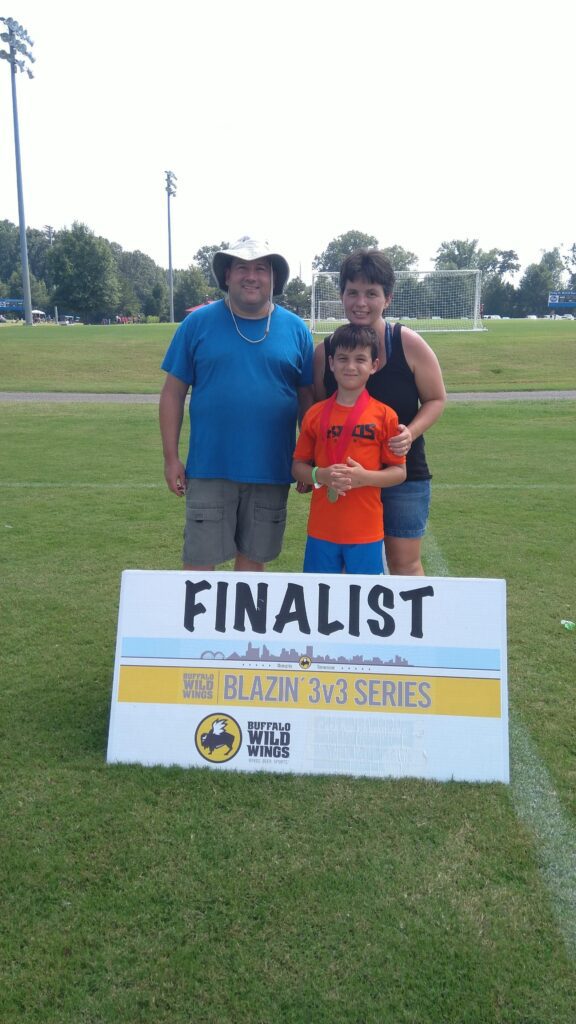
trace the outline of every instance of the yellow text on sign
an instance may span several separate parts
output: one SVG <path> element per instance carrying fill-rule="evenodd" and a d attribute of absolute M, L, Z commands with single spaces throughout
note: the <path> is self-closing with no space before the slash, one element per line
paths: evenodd
<path fill-rule="evenodd" d="M 320 672 L 280 673 L 248 669 L 232 671 L 226 669 L 200 670 L 195 667 L 149 666 L 130 665 L 120 668 L 118 700 L 122 702 L 228 706 L 258 708 L 271 708 L 416 714 L 498 718 L 501 714 L 500 680 L 496 678 L 457 677 L 416 674 L 409 676 L 396 674 L 362 675 L 355 673 Z"/>

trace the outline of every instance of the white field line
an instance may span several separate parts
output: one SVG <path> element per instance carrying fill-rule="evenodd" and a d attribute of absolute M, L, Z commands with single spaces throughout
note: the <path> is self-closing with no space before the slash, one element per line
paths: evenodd
<path fill-rule="evenodd" d="M 39 481 L 17 482 L 10 482 L 0 481 L 0 489 L 65 489 L 69 490 L 73 489 L 112 490 L 145 490 L 166 488 L 166 484 L 161 481 L 157 483 L 136 482 L 108 483 L 86 482 L 43 482 Z"/>
<path fill-rule="evenodd" d="M 528 829 L 534 840 L 537 860 L 550 896 L 555 917 L 569 954 L 576 959 L 576 830 L 557 795 L 552 779 L 538 753 L 527 729 L 515 714 L 511 713 L 509 717 L 511 772 L 510 796 L 517 817 Z M 428 575 L 449 576 L 449 568 L 432 533 L 428 532 L 424 544 L 425 565 Z"/>
<path fill-rule="evenodd" d="M 161 481 L 157 483 L 136 481 L 132 482 L 112 482 L 106 483 L 74 481 L 67 482 L 57 481 L 0 481 L 0 489 L 27 489 L 31 488 L 58 489 L 66 488 L 110 490 L 137 489 L 153 489 L 166 487 L 165 483 Z M 539 483 L 473 483 L 469 482 L 460 484 L 434 483 L 434 491 L 448 490 L 511 491 L 517 490 L 526 491 L 572 491 L 576 490 L 576 480 L 575 482 Z M 429 572 L 429 575 L 448 575 L 448 571 L 435 573 Z M 428 537 L 430 547 L 433 542 Z M 429 560 L 432 552 L 428 552 Z"/>
<path fill-rule="evenodd" d="M 434 483 L 434 491 L 441 490 L 472 490 L 487 491 L 491 490 L 506 491 L 510 491 L 519 490 L 523 491 L 576 490 L 576 482 L 569 482 L 564 481 L 553 483 L 510 483 L 506 482 L 500 483 L 475 483 L 471 482 L 461 483 Z"/>

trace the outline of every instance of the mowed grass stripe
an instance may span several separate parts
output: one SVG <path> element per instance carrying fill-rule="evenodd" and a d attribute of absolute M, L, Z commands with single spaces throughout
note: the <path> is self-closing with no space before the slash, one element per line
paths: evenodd
<path fill-rule="evenodd" d="M 538 861 L 547 886 L 550 892 L 555 915 L 569 954 L 576 960 L 576 833 L 558 797 L 552 780 L 536 751 L 528 730 L 513 712 L 509 723 L 512 767 L 511 797 L 518 817 L 529 829 L 536 840 Z"/>
<path fill-rule="evenodd" d="M 515 713 L 510 709 L 509 720 L 511 771 L 510 794 L 516 814 L 535 839 L 538 860 L 543 877 L 550 893 L 553 910 L 569 954 L 576 959 L 576 832 L 561 804 L 550 776 L 535 748 L 528 731 Z M 433 534 L 428 532 L 424 546 L 426 572 L 433 576 L 450 576 L 449 567 Z"/>

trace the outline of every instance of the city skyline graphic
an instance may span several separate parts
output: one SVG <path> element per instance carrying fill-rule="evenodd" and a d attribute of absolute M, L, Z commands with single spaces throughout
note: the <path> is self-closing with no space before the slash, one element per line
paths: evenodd
<path fill-rule="evenodd" d="M 397 654 L 386 660 L 376 655 L 366 659 L 363 654 L 356 653 L 352 655 L 341 652 L 337 655 L 328 653 L 322 654 L 315 652 L 313 644 L 307 644 L 304 650 L 282 647 L 279 652 L 275 653 L 268 644 L 256 645 L 249 641 L 244 654 L 234 651 L 228 654 L 222 651 L 206 650 L 200 656 L 202 660 L 224 660 L 228 662 L 267 662 L 294 663 L 299 666 L 304 659 L 308 665 L 337 665 L 346 664 L 350 665 L 398 667 L 411 667 L 410 662 L 406 659 Z"/>

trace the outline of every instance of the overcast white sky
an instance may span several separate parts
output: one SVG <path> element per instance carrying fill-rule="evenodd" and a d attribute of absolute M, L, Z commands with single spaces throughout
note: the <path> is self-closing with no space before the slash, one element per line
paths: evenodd
<path fill-rule="evenodd" d="M 17 86 L 27 226 L 62 228 L 77 220 L 127 250 L 140 249 L 164 267 L 168 261 L 165 170 L 177 174 L 178 193 L 172 204 L 173 267 L 187 267 L 198 247 L 249 234 L 266 239 L 288 258 L 292 272 L 310 281 L 312 259 L 335 237 L 353 228 L 375 235 L 382 246 L 398 244 L 418 254 L 421 269 L 429 269 L 441 241 L 477 237 L 482 248 L 516 249 L 523 266 L 539 259 L 542 250 L 576 242 L 574 190 L 574 67 L 576 55 L 576 2 L 552 0 L 535 8 L 524 0 L 412 0 L 394 5 L 382 0 L 295 0 L 282 4 L 269 0 L 197 0 L 181 6 L 149 0 L 101 0 L 93 6 L 61 0 L 7 0 L 0 13 L 22 23 L 34 42 L 34 80 L 18 74 Z M 9 65 L 0 61 L 0 219 L 18 220 Z"/>

